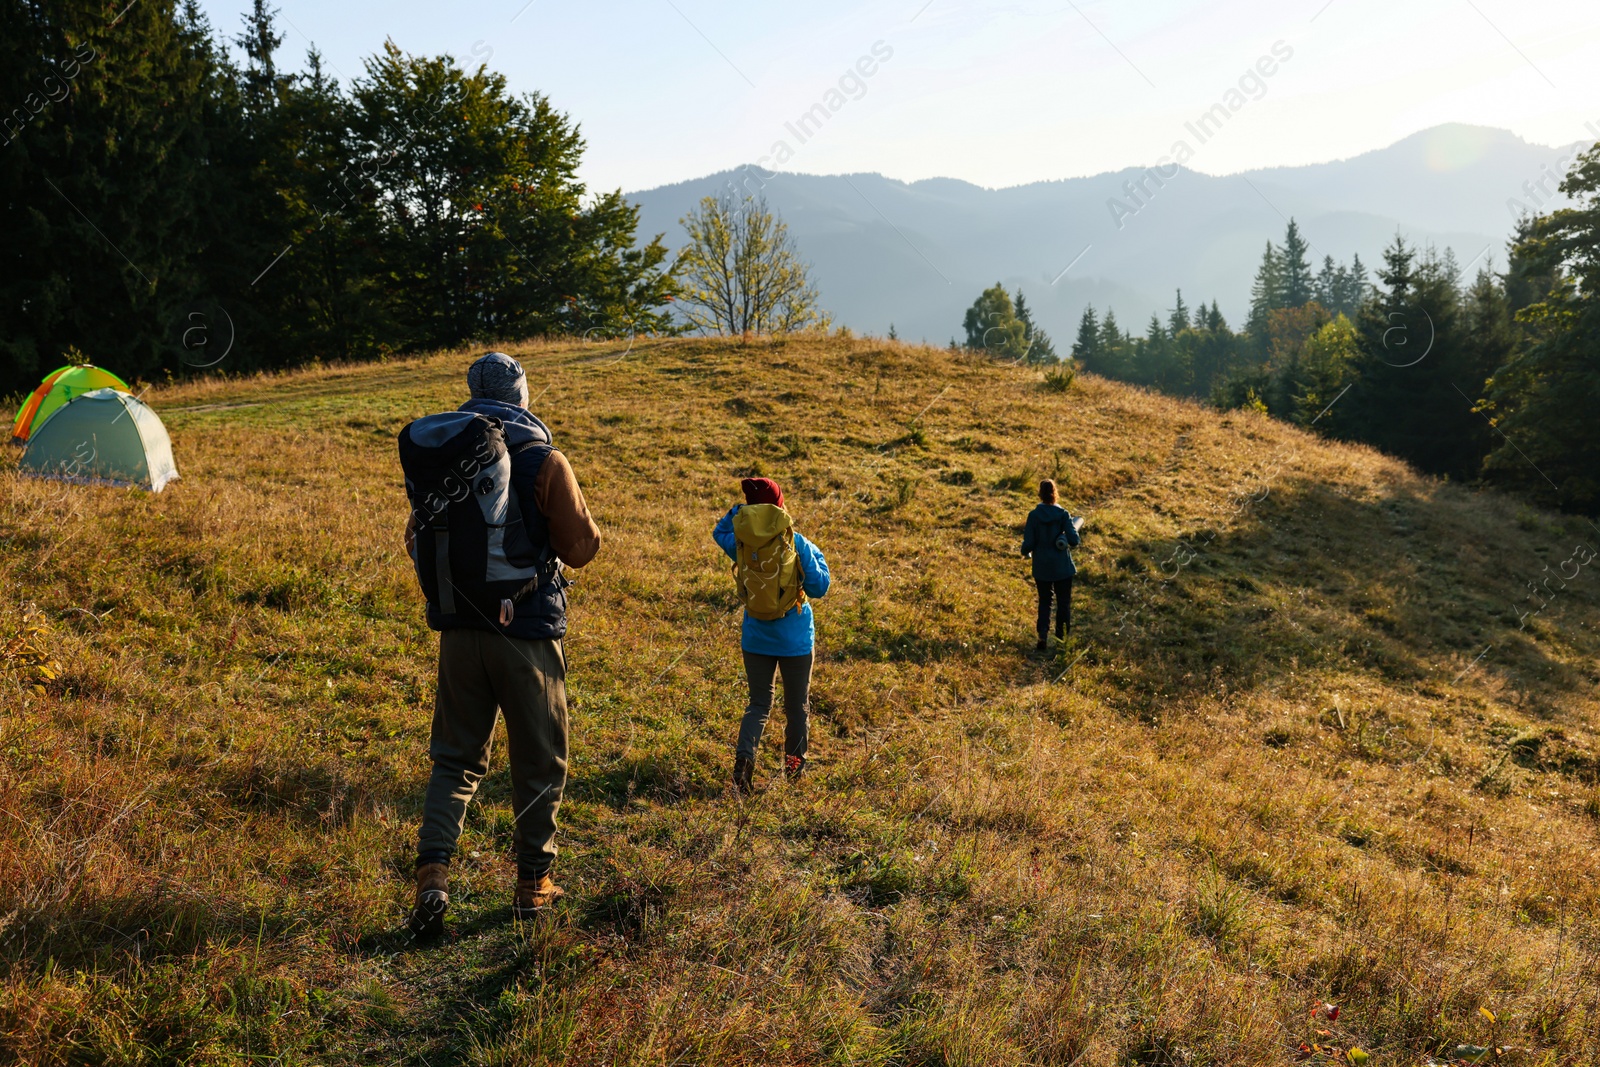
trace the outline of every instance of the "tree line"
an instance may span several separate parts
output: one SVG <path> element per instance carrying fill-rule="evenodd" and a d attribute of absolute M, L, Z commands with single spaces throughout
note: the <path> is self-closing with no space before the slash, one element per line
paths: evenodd
<path fill-rule="evenodd" d="M 458 344 L 472 338 L 668 330 L 675 282 L 661 240 L 635 241 L 638 211 L 616 191 L 592 196 L 575 175 L 585 146 L 576 126 L 540 94 L 513 95 L 503 76 L 444 57 L 408 56 L 389 42 L 348 85 L 340 85 L 313 48 L 301 73 L 285 73 L 276 60 L 283 38 L 264 0 L 257 0 L 232 41 L 243 53 L 239 63 L 193 1 L 153 0 L 131 5 L 72 0 L 5 0 L 0 7 L 0 212 L 5 270 L 0 275 L 0 394 L 30 387 L 72 347 L 132 378 L 225 362 L 225 370 L 246 370 Z"/>
<path fill-rule="evenodd" d="M 1514 488 L 1533 500 L 1588 515 L 1600 513 L 1600 313 L 1600 149 L 1599 144 L 1579 158 L 1561 186 L 1576 206 L 1521 220 L 1510 243 L 1503 272 L 1484 264 L 1468 279 L 1452 253 L 1413 247 L 1397 235 L 1372 278 L 1358 256 L 1346 266 L 1327 256 L 1313 269 L 1308 242 L 1291 219 L 1281 245 L 1268 242 L 1252 288 L 1249 318 L 1240 331 L 1230 328 L 1215 302 L 1190 309 L 1180 291 L 1165 318 L 1154 314 L 1141 337 L 1123 330 L 1112 311 L 1084 310 L 1069 355 L 1079 367 L 1093 373 L 1230 408 L 1253 407 L 1331 438 L 1370 444 L 1437 476 Z M 966 315 L 967 346 L 1037 363 L 1054 360 L 1053 346 L 1028 343 L 1041 331 L 1021 324 L 1015 301 L 999 285 L 984 292 Z"/>

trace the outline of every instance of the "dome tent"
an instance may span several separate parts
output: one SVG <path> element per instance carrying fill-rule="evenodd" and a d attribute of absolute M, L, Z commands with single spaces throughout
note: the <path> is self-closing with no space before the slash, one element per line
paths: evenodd
<path fill-rule="evenodd" d="M 64 404 L 76 397 L 97 389 L 106 388 L 128 391 L 128 385 L 111 372 L 90 364 L 71 364 L 58 368 L 47 375 L 22 406 L 13 424 L 12 435 L 15 442 L 25 444 L 33 432 Z"/>
<path fill-rule="evenodd" d="M 24 473 L 93 483 L 135 486 L 159 492 L 178 475 L 166 429 L 154 411 L 132 395 L 105 387 L 74 398 L 59 408 L 33 434 L 18 464 Z"/>

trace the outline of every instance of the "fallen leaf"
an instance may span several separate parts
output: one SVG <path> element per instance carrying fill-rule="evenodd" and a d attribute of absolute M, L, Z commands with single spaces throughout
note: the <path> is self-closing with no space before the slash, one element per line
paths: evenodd
<path fill-rule="evenodd" d="M 1486 1007 L 1480 1006 L 1479 1012 L 1488 1019 L 1492 1024 L 1497 1022 L 1495 1014 Z"/>

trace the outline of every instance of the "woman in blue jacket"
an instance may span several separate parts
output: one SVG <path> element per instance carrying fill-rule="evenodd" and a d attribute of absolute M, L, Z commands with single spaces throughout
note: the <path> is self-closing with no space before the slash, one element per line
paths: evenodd
<path fill-rule="evenodd" d="M 756 752 L 772 708 L 775 677 L 782 674 L 786 719 L 785 744 L 785 772 L 791 781 L 798 779 L 806 763 L 808 732 L 808 697 L 814 650 L 814 621 L 809 599 L 824 597 L 830 586 L 830 572 L 822 551 L 796 531 L 792 533 L 795 560 L 801 584 L 799 600 L 778 618 L 758 619 L 747 608 L 743 620 L 741 644 L 750 694 L 739 732 L 733 774 L 734 788 L 747 795 L 751 790 Z M 716 523 L 712 537 L 738 568 L 740 530 L 749 538 L 752 521 L 759 519 L 781 536 L 789 527 L 780 486 L 769 478 L 746 478 L 741 484 L 747 503 L 735 506 Z M 753 509 L 742 521 L 737 518 L 744 507 Z"/>
<path fill-rule="evenodd" d="M 1040 503 L 1027 517 L 1021 551 L 1024 557 L 1032 556 L 1032 571 L 1038 593 L 1037 650 L 1046 651 L 1051 618 L 1052 598 L 1056 603 L 1056 636 L 1059 641 L 1071 628 L 1072 581 L 1077 571 L 1070 549 L 1079 545 L 1082 519 L 1076 519 L 1057 504 L 1057 487 L 1053 480 L 1045 479 L 1039 486 Z"/>

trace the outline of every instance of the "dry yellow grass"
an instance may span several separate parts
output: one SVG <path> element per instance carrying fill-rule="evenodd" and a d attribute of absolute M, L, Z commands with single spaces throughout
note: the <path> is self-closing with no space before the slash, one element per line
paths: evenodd
<path fill-rule="evenodd" d="M 159 497 L 18 478 L 12 454 L 0 468 L 0 641 L 37 626 L 30 645 L 62 668 L 53 680 L 15 642 L 1 672 L 0 1050 L 19 1063 L 441 1063 L 1272 1064 L 1293 1062 L 1302 1043 L 1366 1050 L 1376 1065 L 1448 1062 L 1458 1044 L 1505 1046 L 1520 1064 L 1600 1063 L 1596 565 L 1527 599 L 1595 531 L 1587 524 L 1421 478 L 1371 450 L 1331 445 L 1251 414 L 1224 415 L 1091 378 L 1052 392 L 1035 372 L 912 345 L 834 341 L 512 345 L 607 534 L 606 550 L 572 590 L 573 766 L 558 870 L 572 897 L 548 922 L 510 922 L 509 789 L 499 761 L 473 809 L 457 866 L 452 938 L 418 951 L 398 937 L 424 774 L 434 648 L 398 534 L 405 514 L 393 436 L 407 419 L 460 402 L 467 354 L 162 387 L 146 395 L 171 428 L 183 480 Z M 756 798 L 742 804 L 723 790 L 743 696 L 732 585 L 708 532 L 752 467 L 782 481 L 801 529 L 828 551 L 836 587 L 820 604 L 811 778 L 784 786 L 768 738 Z M 1073 638 L 1049 660 L 1032 656 L 1031 590 L 1015 546 L 1034 480 L 1054 475 L 1071 510 L 1089 514 Z"/>

